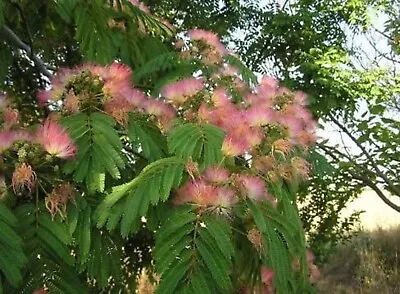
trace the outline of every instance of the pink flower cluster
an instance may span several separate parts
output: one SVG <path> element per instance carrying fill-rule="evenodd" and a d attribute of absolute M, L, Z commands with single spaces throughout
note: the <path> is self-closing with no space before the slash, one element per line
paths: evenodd
<path fill-rule="evenodd" d="M 126 124 L 129 112 L 134 111 L 141 111 L 155 116 L 158 120 L 161 126 L 165 127 L 175 116 L 176 112 L 174 108 L 160 100 L 149 97 L 144 93 L 138 89 L 132 87 L 132 70 L 126 65 L 115 62 L 106 67 L 88 64 L 83 65 L 72 70 L 61 70 L 52 80 L 52 89 L 44 91 L 40 91 L 38 95 L 39 102 L 42 104 L 54 101 L 63 100 L 63 109 L 70 113 L 76 113 L 83 110 L 80 106 L 89 99 L 91 99 L 96 95 L 93 93 L 74 93 L 69 83 L 81 75 L 86 72 L 90 72 L 94 81 L 101 84 L 104 97 L 98 99 L 99 103 L 103 104 L 103 110 L 117 120 L 120 124 Z M 189 90 L 185 90 L 187 94 Z"/>
<path fill-rule="evenodd" d="M 194 96 L 200 91 L 204 88 L 203 80 L 191 77 L 193 78 L 188 78 L 172 83 L 168 84 L 161 89 L 161 95 L 167 99 L 170 102 L 176 105 L 179 105 L 184 103 Z"/>
<path fill-rule="evenodd" d="M 212 207 L 229 208 L 238 202 L 240 198 L 249 198 L 255 201 L 270 201 L 274 206 L 274 200 L 268 193 L 265 182 L 259 177 L 244 173 L 237 174 L 233 174 L 226 169 L 218 166 L 210 166 L 200 174 L 192 171 L 190 173 L 192 178 L 184 185 L 175 192 L 174 204 L 193 203 L 205 207 Z"/>
<path fill-rule="evenodd" d="M 57 123 L 49 119 L 39 128 L 38 131 L 34 134 L 25 130 L 6 130 L 0 131 L 0 154 L 13 146 L 14 143 L 19 142 L 27 142 L 40 144 L 46 152 L 54 156 L 67 159 L 75 156 L 76 151 L 76 147 L 66 131 Z"/>
<path fill-rule="evenodd" d="M 221 56 L 225 54 L 227 51 L 225 47 L 221 42 L 217 34 L 213 33 L 213 32 L 200 29 L 193 29 L 188 31 L 188 35 L 192 41 L 202 41 L 217 51 Z"/>

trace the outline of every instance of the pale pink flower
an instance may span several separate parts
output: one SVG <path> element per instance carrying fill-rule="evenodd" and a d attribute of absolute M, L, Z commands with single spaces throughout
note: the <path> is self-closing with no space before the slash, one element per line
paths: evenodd
<path fill-rule="evenodd" d="M 297 91 L 294 96 L 294 102 L 302 106 L 306 106 L 308 105 L 307 94 L 301 91 Z"/>
<path fill-rule="evenodd" d="M 235 177 L 235 183 L 241 192 L 243 196 L 248 197 L 251 199 L 256 201 L 267 200 L 267 195 L 265 183 L 263 180 L 257 177 L 245 174 L 240 174 Z"/>
<path fill-rule="evenodd" d="M 188 31 L 188 35 L 191 39 L 192 40 L 200 40 L 215 48 L 218 52 L 218 53 L 222 55 L 226 53 L 226 49 L 224 45 L 221 42 L 219 38 L 216 34 L 212 32 L 199 29 L 193 29 Z"/>
<path fill-rule="evenodd" d="M 104 111 L 111 116 L 119 123 L 122 125 L 126 125 L 128 122 L 128 114 L 129 112 L 132 108 L 131 104 L 126 100 L 122 98 L 111 98 L 104 103 Z"/>
<path fill-rule="evenodd" d="M 19 193 L 26 189 L 31 193 L 32 189 L 36 184 L 36 174 L 32 169 L 32 168 L 29 164 L 23 163 L 16 167 L 15 169 L 12 176 L 12 185 L 14 192 L 18 194 Z"/>
<path fill-rule="evenodd" d="M 15 142 L 22 141 L 32 141 L 32 135 L 26 131 L 22 130 L 17 130 L 19 131 L 0 131 L 0 153 L 12 147 L 12 146 Z"/>
<path fill-rule="evenodd" d="M 301 178 L 306 179 L 308 178 L 311 172 L 311 164 L 307 162 L 304 158 L 298 157 L 293 157 L 291 160 L 291 164 L 295 174 L 299 175 Z"/>
<path fill-rule="evenodd" d="M 217 166 L 210 166 L 203 172 L 203 176 L 206 181 L 210 183 L 222 184 L 227 182 L 228 181 L 230 176 L 229 171 L 224 168 Z"/>
<path fill-rule="evenodd" d="M 228 208 L 229 207 L 231 207 L 238 202 L 238 198 L 236 197 L 235 192 L 234 190 L 228 187 L 216 187 L 215 189 L 216 193 L 215 200 L 213 200 L 213 203 L 211 203 L 212 206 Z"/>
<path fill-rule="evenodd" d="M 227 156 L 237 156 L 245 153 L 248 149 L 248 145 L 246 141 L 241 138 L 234 137 L 230 135 L 226 136 L 223 142 L 222 147 L 221 149 L 223 154 Z"/>
<path fill-rule="evenodd" d="M 12 146 L 15 141 L 15 138 L 13 132 L 9 131 L 1 131 L 0 134 L 0 153 L 8 149 Z"/>
<path fill-rule="evenodd" d="M 37 140 L 43 147 L 48 153 L 54 156 L 62 158 L 71 158 L 75 156 L 76 152 L 76 147 L 66 131 L 57 123 L 50 120 L 46 120 L 44 124 L 40 127 L 36 135 Z"/>
<path fill-rule="evenodd" d="M 258 128 L 252 127 L 254 128 L 249 128 L 248 131 L 244 137 L 248 145 L 248 149 L 252 148 L 260 144 L 262 141 L 264 137 L 264 135 L 260 128 Z"/>
<path fill-rule="evenodd" d="M 273 122 L 274 122 L 275 118 L 275 113 L 273 109 L 267 108 L 262 108 L 258 106 L 253 106 L 246 110 L 246 116 L 248 123 L 249 121 L 250 126 L 264 126 Z"/>
<path fill-rule="evenodd" d="M 178 105 L 185 103 L 188 99 L 194 96 L 204 88 L 203 80 L 195 78 L 186 78 L 186 79 L 176 82 L 165 85 L 161 90 L 161 94 L 170 101 Z"/>
<path fill-rule="evenodd" d="M 68 113 L 78 113 L 80 109 L 80 104 L 79 97 L 78 97 L 74 94 L 72 90 L 70 91 L 69 91 L 65 98 L 63 102 L 63 105 L 65 109 Z"/>
<path fill-rule="evenodd" d="M 235 191 L 227 187 L 218 187 L 207 183 L 201 179 L 196 179 L 187 182 L 183 187 L 179 188 L 176 192 L 176 196 L 173 201 L 174 204 L 177 205 L 185 203 L 192 203 L 197 204 L 201 206 L 208 207 L 230 207 L 236 203 L 237 199 L 235 195 Z"/>
<path fill-rule="evenodd" d="M 128 101 L 130 103 L 135 107 L 139 108 L 143 106 L 143 104 L 146 100 L 147 99 L 145 94 L 141 91 L 137 89 L 133 88 L 134 89 L 131 89 L 129 94 L 126 98 Z"/>
<path fill-rule="evenodd" d="M 221 107 L 230 103 L 230 99 L 228 94 L 226 90 L 223 88 L 218 88 L 214 90 L 212 96 L 211 95 L 211 100 L 216 107 Z"/>
<path fill-rule="evenodd" d="M 275 293 L 274 289 L 274 285 L 273 281 L 275 274 L 273 270 L 263 265 L 260 269 L 261 280 L 263 284 L 262 291 L 261 293 L 266 294 L 271 294 Z"/>
<path fill-rule="evenodd" d="M 278 139 L 272 143 L 272 148 L 273 146 L 274 151 L 279 152 L 284 155 L 286 156 L 287 155 L 292 151 L 292 144 L 288 140 L 282 139 Z"/>
<path fill-rule="evenodd" d="M 15 125 L 18 124 L 20 116 L 18 110 L 10 108 L 6 108 L 3 110 L 4 128 L 6 130 L 7 130 L 11 128 Z"/>

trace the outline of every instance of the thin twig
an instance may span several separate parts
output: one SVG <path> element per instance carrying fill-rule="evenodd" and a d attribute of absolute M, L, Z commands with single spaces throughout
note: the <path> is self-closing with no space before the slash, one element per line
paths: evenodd
<path fill-rule="evenodd" d="M 2 31 L 5 35 L 9 37 L 18 47 L 26 52 L 28 56 L 30 56 L 32 60 L 36 66 L 42 74 L 49 78 L 53 75 L 52 74 L 48 69 L 55 70 L 55 68 L 49 66 L 44 63 L 36 54 L 32 54 L 32 52 L 31 47 L 24 43 L 8 26 L 4 25 L 1 29 L 0 32 Z"/>
<path fill-rule="evenodd" d="M 382 178 L 389 187 L 391 192 L 395 194 L 400 196 L 400 191 L 391 181 L 379 168 L 372 157 L 362 144 L 358 141 L 348 129 L 344 126 L 331 114 L 330 113 L 329 117 L 333 123 L 334 122 L 352 141 L 353 141 L 366 157 L 369 163 L 373 168 L 378 176 Z"/>
<path fill-rule="evenodd" d="M 355 172 L 351 170 L 347 171 L 356 179 L 362 182 L 367 186 L 374 190 L 375 192 L 382 201 L 390 207 L 398 212 L 400 212 L 400 206 L 397 205 L 389 200 L 379 187 L 374 183 L 371 179 L 364 175 L 360 175 Z M 336 152 L 342 156 L 346 157 L 355 167 L 362 170 L 364 168 L 362 168 L 355 162 L 344 154 L 337 150 L 331 147 L 325 145 L 319 144 L 318 147 L 320 147 L 326 154 L 330 156 L 336 161 L 340 161 L 340 159 L 333 153 Z"/>

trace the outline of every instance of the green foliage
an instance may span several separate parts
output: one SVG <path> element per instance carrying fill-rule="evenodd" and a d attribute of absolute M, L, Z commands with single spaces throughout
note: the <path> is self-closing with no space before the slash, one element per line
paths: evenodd
<path fill-rule="evenodd" d="M 22 281 L 22 277 L 21 270 L 26 263 L 27 259 L 22 249 L 22 245 L 23 243 L 21 237 L 16 233 L 15 229 L 18 223 L 17 219 L 9 209 L 4 205 L 0 203 L 0 228 L 2 233 L 0 239 L 0 269 L 5 278 L 11 285 L 15 287 L 19 285 Z"/>
<path fill-rule="evenodd" d="M 206 166 L 218 163 L 222 160 L 222 155 L 221 148 L 223 140 L 225 136 L 224 132 L 220 129 L 210 124 L 197 124 L 191 123 L 181 124 L 177 121 L 177 125 L 170 134 L 168 138 L 168 144 L 170 152 L 184 159 L 191 158 L 196 161 L 201 162 Z"/>
<path fill-rule="evenodd" d="M 19 293 L 32 293 L 33 291 L 46 285 L 50 291 L 65 293 L 87 293 L 74 268 L 75 261 L 68 246 L 72 244 L 73 239 L 65 223 L 58 219 L 54 221 L 47 211 L 39 210 L 32 204 L 25 204 L 20 206 L 15 210 L 15 214 L 18 220 L 18 226 L 17 230 L 23 241 L 23 248 L 28 258 L 28 264 L 25 266 L 22 287 Z M 15 260 L 11 263 L 15 264 Z"/>
<path fill-rule="evenodd" d="M 175 210 L 158 231 L 156 237 L 156 244 L 154 252 L 156 267 L 161 276 L 161 282 L 157 292 L 160 293 L 186 293 L 190 288 L 190 292 L 197 293 L 211 293 L 232 291 L 232 284 L 229 275 L 232 264 L 232 258 L 234 253 L 234 249 L 230 239 L 231 231 L 229 225 L 222 220 L 212 216 L 197 216 L 193 211 L 193 207 L 184 207 Z"/>
<path fill-rule="evenodd" d="M 127 183 L 113 188 L 112 192 L 106 196 L 104 200 L 97 208 L 97 217 L 98 215 L 97 226 L 100 228 L 106 225 L 109 230 L 113 230 L 121 218 L 121 236 L 126 237 L 138 231 L 140 224 L 140 218 L 146 215 L 150 205 L 156 205 L 160 201 L 166 201 L 169 197 L 172 188 L 177 187 L 180 183 L 182 176 L 184 165 L 183 161 L 175 157 L 171 157 L 158 160 L 145 167 L 140 174 L 131 181 Z"/>
<path fill-rule="evenodd" d="M 118 135 L 115 129 L 115 121 L 110 117 L 104 114 L 97 112 L 87 115 L 82 113 L 65 118 L 63 123 L 78 146 L 78 153 L 76 159 L 65 166 L 65 172 L 69 174 L 73 173 L 74 180 L 77 182 L 85 181 L 88 191 L 92 193 L 96 191 L 103 192 L 105 185 L 105 176 L 107 172 L 112 178 L 117 179 L 121 177 L 120 172 L 125 166 L 124 158 L 122 154 L 122 144 Z"/>
<path fill-rule="evenodd" d="M 140 115 L 132 114 L 130 117 L 129 124 L 127 128 L 129 138 L 137 152 L 142 149 L 144 157 L 150 161 L 154 161 L 163 158 L 168 153 L 167 148 L 168 150 L 167 143 L 165 138 L 161 133 L 158 127 L 147 118 Z"/>

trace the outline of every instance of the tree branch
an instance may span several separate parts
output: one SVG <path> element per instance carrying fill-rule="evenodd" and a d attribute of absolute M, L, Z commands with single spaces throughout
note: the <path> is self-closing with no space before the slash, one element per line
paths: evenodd
<path fill-rule="evenodd" d="M 389 187 L 392 192 L 397 195 L 400 196 L 400 192 L 399 190 L 391 181 L 379 168 L 372 157 L 364 147 L 352 134 L 348 129 L 341 124 L 338 120 L 334 118 L 332 114 L 328 114 L 329 118 L 353 141 L 366 157 L 378 176 L 382 178 Z"/>
<path fill-rule="evenodd" d="M 1 31 L 12 41 L 21 49 L 24 50 L 31 59 L 42 74 L 49 78 L 53 75 L 52 74 L 48 69 L 55 70 L 55 68 L 48 66 L 35 54 L 33 54 L 31 47 L 24 43 L 8 26 L 5 25 L 1 27 Z"/>
<path fill-rule="evenodd" d="M 391 202 L 378 186 L 370 179 L 366 176 L 364 175 L 360 175 L 355 172 L 351 170 L 347 170 L 353 177 L 354 178 L 362 182 L 367 186 L 374 190 L 375 192 L 382 201 L 390 207 L 398 212 L 400 212 L 400 206 L 396 205 L 395 203 Z M 350 158 L 344 154 L 337 150 L 328 146 L 320 144 L 318 144 L 318 147 L 322 149 L 327 155 L 331 156 L 334 160 L 339 161 L 340 161 L 339 157 L 334 154 L 334 152 L 336 152 L 340 155 L 346 157 L 356 168 L 360 168 L 362 170 L 359 165 Z"/>

